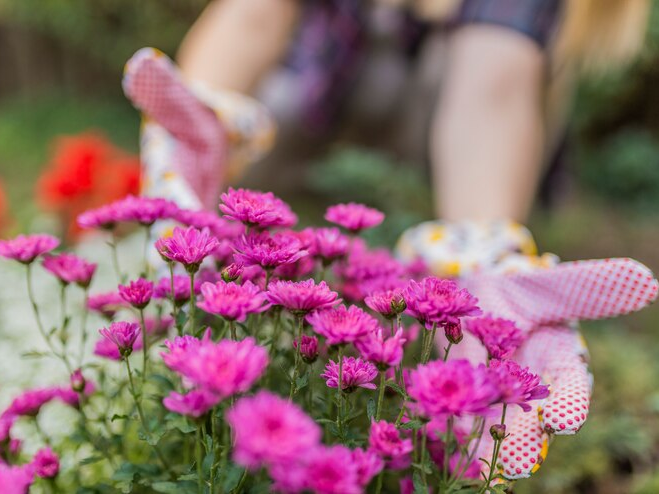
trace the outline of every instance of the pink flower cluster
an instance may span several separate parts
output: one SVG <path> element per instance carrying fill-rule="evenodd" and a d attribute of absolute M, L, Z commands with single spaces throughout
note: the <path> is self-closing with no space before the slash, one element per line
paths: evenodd
<path fill-rule="evenodd" d="M 93 276 L 97 267 L 96 263 L 91 263 L 79 257 L 69 253 L 64 253 L 57 255 L 49 255 L 45 256 L 43 263 L 44 268 L 50 272 L 60 280 L 64 284 L 74 283 L 83 288 L 87 288 L 91 282 Z"/>
<path fill-rule="evenodd" d="M 60 242 L 57 238 L 46 234 L 37 234 L 33 235 L 21 235 L 9 240 L 0 240 L 0 256 L 17 261 L 24 264 L 30 264 L 38 257 L 53 250 L 59 246 Z"/>
<path fill-rule="evenodd" d="M 219 247 L 219 242 L 210 232 L 208 228 L 200 230 L 194 227 L 189 227 L 186 229 L 176 227 L 170 237 L 161 238 L 156 241 L 155 246 L 158 251 L 163 258 L 171 262 L 177 262 L 183 265 L 189 273 L 196 273 L 204 259 Z"/>
<path fill-rule="evenodd" d="M 258 287 L 249 281 L 247 281 L 240 285 L 233 282 L 226 282 L 222 281 L 217 283 L 204 283 L 201 288 L 201 292 L 203 299 L 196 305 L 206 312 L 220 316 L 227 320 L 232 321 L 244 322 L 249 314 L 261 313 L 270 307 L 265 293 Z"/>
<path fill-rule="evenodd" d="M 270 192 L 266 193 L 251 190 L 230 188 L 221 197 L 220 211 L 229 219 L 240 222 L 248 226 L 255 227 L 261 229 L 271 227 L 291 227 L 297 223 L 297 217 L 287 204 Z"/>
<path fill-rule="evenodd" d="M 77 221 L 81 228 L 90 229 L 94 228 L 105 229 L 112 229 L 120 222 L 131 222 L 146 226 L 150 226 L 158 220 L 175 218 L 179 208 L 171 201 L 159 198 L 127 196 L 122 199 L 95 209 L 87 211 L 78 216 Z"/>
<path fill-rule="evenodd" d="M 193 390 L 184 395 L 173 393 L 163 403 L 170 410 L 192 416 L 200 416 L 227 397 L 248 391 L 251 387 L 262 375 L 268 363 L 268 355 L 266 349 L 257 345 L 251 337 L 238 342 L 226 340 L 222 340 L 216 343 L 210 340 L 210 332 L 207 332 L 202 340 L 189 336 L 177 337 L 172 341 L 165 342 L 168 351 L 162 354 L 163 360 L 168 367 L 182 377 L 185 385 Z"/>
<path fill-rule="evenodd" d="M 253 471 L 265 467 L 275 483 L 273 489 L 293 494 L 310 491 L 320 494 L 360 494 L 369 483 L 383 468 L 383 461 L 373 452 L 359 449 L 351 450 L 343 446 L 325 446 L 320 443 L 321 428 L 296 405 L 266 391 L 261 391 L 254 396 L 241 398 L 227 414 L 227 419 L 233 431 L 235 442 L 233 457 L 235 462 Z"/>

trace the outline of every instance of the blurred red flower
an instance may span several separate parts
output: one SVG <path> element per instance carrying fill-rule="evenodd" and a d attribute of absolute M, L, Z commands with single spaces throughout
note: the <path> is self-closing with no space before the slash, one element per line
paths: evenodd
<path fill-rule="evenodd" d="M 37 184 L 37 200 L 41 207 L 60 216 L 68 240 L 73 241 L 81 231 L 74 220 L 78 214 L 88 209 L 93 208 L 131 194 L 139 193 L 140 173 L 139 157 L 129 154 L 116 146 L 101 134 L 90 132 L 72 136 L 60 137 L 55 140 L 51 157 Z"/>

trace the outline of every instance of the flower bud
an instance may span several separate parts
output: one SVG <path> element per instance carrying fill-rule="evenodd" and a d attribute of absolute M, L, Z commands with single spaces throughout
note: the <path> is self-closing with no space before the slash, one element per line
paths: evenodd
<path fill-rule="evenodd" d="M 490 429 L 490 433 L 492 437 L 495 441 L 500 441 L 504 439 L 506 435 L 506 428 L 505 424 L 493 424 Z"/>
<path fill-rule="evenodd" d="M 456 323 L 452 323 L 448 322 L 444 327 L 445 331 L 445 335 L 448 341 L 453 344 L 457 344 L 461 342 L 463 338 L 463 334 L 460 322 Z"/>
<path fill-rule="evenodd" d="M 301 343 L 299 351 L 303 361 L 308 364 L 314 363 L 318 357 L 318 340 L 315 336 L 311 336 L 301 335 Z M 294 339 L 293 345 L 296 350 L 298 347 L 298 341 Z"/>
<path fill-rule="evenodd" d="M 70 379 L 71 387 L 75 392 L 80 393 L 84 391 L 86 383 L 85 379 L 82 373 L 81 369 L 77 369 L 71 374 Z"/>
<path fill-rule="evenodd" d="M 400 296 L 392 298 L 391 303 L 391 309 L 393 313 L 398 314 L 402 313 L 406 310 L 407 306 L 406 302 L 402 296 Z"/>
<path fill-rule="evenodd" d="M 238 279 L 241 275 L 243 271 L 243 267 L 242 264 L 233 263 L 221 270 L 221 276 L 223 281 L 227 283 L 232 282 Z"/>

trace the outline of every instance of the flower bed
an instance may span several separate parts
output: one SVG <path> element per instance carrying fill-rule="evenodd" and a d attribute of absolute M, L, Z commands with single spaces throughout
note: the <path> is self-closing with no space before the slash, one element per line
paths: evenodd
<path fill-rule="evenodd" d="M 548 389 L 535 374 L 509 358 L 525 338 L 513 322 L 482 314 L 477 298 L 453 281 L 430 277 L 420 263 L 403 264 L 384 249 L 370 249 L 359 236 L 385 219 L 381 212 L 356 203 L 329 207 L 325 220 L 338 226 L 292 230 L 298 218 L 286 204 L 270 193 L 231 189 L 222 196 L 221 215 L 183 210 L 163 199 L 128 197 L 79 216 L 79 226 L 108 234 L 117 290 L 99 293 L 93 285 L 97 266 L 71 253 L 54 253 L 60 242 L 49 235 L 31 235 L 0 242 L 0 255 L 23 265 L 36 325 L 49 353 L 70 376 L 70 382 L 23 391 L 0 413 L 0 484 L 17 493 L 26 492 L 31 484 L 68 491 L 85 486 L 88 492 L 281 492 L 350 493 L 371 492 L 503 492 L 508 478 L 499 453 L 507 431 L 506 414 L 515 408 L 533 415 L 534 401 L 547 397 Z M 37 423 L 43 408 L 51 402 L 73 409 L 76 429 L 67 440 L 47 441 L 32 455 L 18 439 L 21 424 Z M 134 250 L 132 262 L 141 264 L 139 275 L 130 276 L 117 254 L 113 231 L 123 223 L 134 223 L 149 236 L 157 222 L 175 222 L 171 235 Z M 42 267 L 59 282 L 62 305 L 59 318 L 43 308 L 32 278 Z M 487 349 L 487 360 L 477 364 L 454 355 L 463 343 L 463 327 Z M 66 298 L 82 294 L 84 306 L 75 313 L 67 311 Z M 105 321 L 102 327 L 90 327 L 88 313 Z M 528 461 L 541 463 L 543 455 L 539 452 Z M 150 262 L 157 251 L 162 261 Z"/>

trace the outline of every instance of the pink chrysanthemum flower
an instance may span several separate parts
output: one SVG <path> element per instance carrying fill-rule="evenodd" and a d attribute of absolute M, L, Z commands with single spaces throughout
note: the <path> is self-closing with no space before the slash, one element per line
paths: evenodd
<path fill-rule="evenodd" d="M 343 305 L 334 308 L 312 313 L 307 316 L 306 320 L 313 328 L 315 332 L 326 338 L 328 345 L 336 345 L 354 342 L 377 330 L 378 326 L 378 321 L 374 318 L 356 306 L 347 307 Z"/>
<path fill-rule="evenodd" d="M 273 271 L 273 276 L 278 279 L 283 280 L 303 280 L 311 277 L 316 267 L 315 259 L 307 255 L 297 260 L 296 262 L 279 266 Z"/>
<path fill-rule="evenodd" d="M 472 413 L 477 414 L 485 412 L 489 406 L 498 400 L 500 393 L 487 368 L 483 366 L 474 366 L 466 360 L 460 359 L 446 362 L 434 361 L 420 366 L 411 373 L 408 393 L 415 402 L 414 407 L 419 414 L 429 418 L 444 414 L 460 415 L 466 413 Z"/>
<path fill-rule="evenodd" d="M 107 328 L 103 328 L 99 330 L 99 333 L 106 339 L 115 344 L 122 358 L 125 358 L 131 354 L 135 343 L 140 333 L 140 328 L 139 324 L 126 322 L 117 322 L 112 324 Z"/>
<path fill-rule="evenodd" d="M 352 461 L 357 468 L 357 476 L 359 484 L 364 488 L 369 484 L 374 477 L 382 471 L 385 465 L 383 460 L 376 452 L 371 449 L 365 450 L 361 448 L 357 448 L 352 451 Z"/>
<path fill-rule="evenodd" d="M 420 282 L 410 281 L 404 291 L 404 297 L 407 304 L 406 313 L 415 318 L 429 329 L 435 324 L 441 325 L 447 323 L 457 324 L 460 317 L 481 315 L 481 309 L 477 306 L 478 300 L 465 289 L 460 289 L 454 281 L 431 277 L 427 277 Z"/>
<path fill-rule="evenodd" d="M 357 233 L 363 230 L 375 227 L 382 223 L 385 216 L 382 212 L 364 205 L 350 202 L 346 204 L 337 204 L 328 208 L 325 215 L 325 219 L 330 222 L 339 225 L 353 233 Z"/>
<path fill-rule="evenodd" d="M 127 302 L 137 309 L 142 309 L 148 305 L 153 295 L 154 287 L 153 282 L 147 280 L 143 278 L 139 278 L 136 280 L 132 281 L 127 285 L 119 285 L 118 290 L 121 297 Z"/>
<path fill-rule="evenodd" d="M 24 391 L 12 401 L 6 410 L 2 414 L 3 417 L 16 416 L 36 416 L 39 412 L 42 406 L 56 398 L 58 393 L 58 388 L 42 388 Z"/>
<path fill-rule="evenodd" d="M 383 331 L 380 327 L 377 331 L 369 333 L 364 337 L 358 340 L 354 343 L 355 347 L 359 352 L 363 358 L 375 364 L 381 370 L 385 370 L 389 367 L 395 367 L 402 361 L 403 355 L 403 346 L 406 340 L 403 336 L 402 328 L 398 329 L 394 336 L 388 338 L 384 338 Z"/>
<path fill-rule="evenodd" d="M 178 208 L 175 203 L 169 200 L 161 198 L 144 197 L 126 196 L 127 197 L 114 202 L 109 206 L 115 210 L 116 220 L 124 222 L 135 222 L 145 226 L 150 226 L 158 220 L 175 218 Z"/>
<path fill-rule="evenodd" d="M 59 458 L 49 447 L 38 450 L 34 457 L 30 463 L 35 473 L 38 477 L 51 479 L 56 477 L 59 474 L 60 466 Z"/>
<path fill-rule="evenodd" d="M 185 275 L 174 275 L 173 281 L 174 289 L 173 296 L 174 304 L 179 307 L 180 307 L 190 300 L 190 278 Z M 154 298 L 172 300 L 172 280 L 170 276 L 165 276 L 158 281 L 154 288 Z M 195 282 L 195 293 L 199 293 L 200 285 L 196 279 Z"/>
<path fill-rule="evenodd" d="M 407 305 L 403 296 L 402 289 L 394 289 L 375 292 L 365 298 L 364 301 L 367 306 L 376 312 L 388 319 L 393 319 L 399 314 L 405 311 Z"/>
<path fill-rule="evenodd" d="M 117 311 L 123 308 L 129 307 L 129 305 L 118 292 L 108 292 L 90 296 L 87 302 L 87 308 L 104 316 L 109 319 L 113 318 Z"/>
<path fill-rule="evenodd" d="M 63 253 L 58 255 L 48 255 L 44 257 L 43 264 L 44 268 L 50 272 L 60 280 L 64 284 L 74 283 L 83 288 L 88 287 L 91 281 L 97 267 L 96 263 L 91 263 L 75 255 L 68 253 Z"/>
<path fill-rule="evenodd" d="M 165 340 L 164 344 L 168 351 L 160 354 L 164 362 L 171 370 L 178 372 L 178 369 L 184 364 L 186 360 L 192 357 L 202 344 L 206 344 L 210 342 L 211 331 L 207 329 L 202 340 L 191 335 L 177 336 L 172 340 Z"/>
<path fill-rule="evenodd" d="M 369 448 L 382 457 L 390 459 L 400 457 L 409 454 L 413 449 L 412 440 L 401 438 L 398 428 L 393 424 L 383 420 L 378 422 L 373 421 L 371 425 L 369 439 Z"/>
<path fill-rule="evenodd" d="M 273 269 L 279 266 L 293 263 L 305 256 L 308 255 L 308 251 L 304 250 L 300 241 L 296 236 L 286 232 L 280 232 L 273 235 L 264 232 L 245 236 L 235 242 L 235 248 L 236 252 L 234 256 L 235 261 L 241 263 L 246 266 L 258 265 L 265 269 Z"/>
<path fill-rule="evenodd" d="M 80 213 L 77 218 L 77 222 L 80 227 L 84 229 L 91 229 L 95 228 L 99 229 L 112 230 L 119 221 L 117 210 L 110 204 Z"/>
<path fill-rule="evenodd" d="M 29 489 L 34 480 L 34 470 L 31 465 L 11 466 L 4 463 L 0 462 L 0 484 L 3 488 L 3 494 L 28 494 Z"/>
<path fill-rule="evenodd" d="M 249 314 L 260 313 L 268 309 L 271 305 L 267 302 L 266 295 L 260 288 L 249 281 L 247 281 L 240 285 L 233 282 L 204 283 L 201 288 L 201 292 L 203 299 L 196 305 L 206 312 L 220 316 L 229 321 L 235 321 L 244 322 Z"/>
<path fill-rule="evenodd" d="M 326 267 L 336 260 L 344 258 L 348 252 L 350 244 L 350 239 L 337 228 L 315 228 L 306 230 L 311 234 L 311 239 L 309 251 L 311 255 L 321 260 Z"/>
<path fill-rule="evenodd" d="M 376 389 L 376 385 L 372 381 L 377 377 L 378 373 L 377 368 L 371 363 L 355 357 L 344 357 L 342 368 L 342 388 L 344 392 L 349 393 L 355 391 L 357 387 L 369 389 Z M 325 372 L 320 376 L 326 380 L 326 385 L 331 388 L 338 388 L 339 367 L 338 363 L 331 360 L 327 364 Z"/>
<path fill-rule="evenodd" d="M 226 415 L 227 421 L 231 427 L 235 440 L 233 457 L 235 462 L 251 470 L 256 470 L 261 467 L 291 462 L 303 457 L 319 445 L 321 436 L 321 428 L 297 405 L 266 391 L 260 391 L 256 395 L 239 399 Z"/>
<path fill-rule="evenodd" d="M 358 465 L 353 462 L 353 451 L 341 445 L 315 448 L 309 455 L 306 470 L 306 488 L 317 494 L 362 494 L 364 487 L 360 478 Z"/>
<path fill-rule="evenodd" d="M 319 354 L 318 347 L 318 339 L 314 336 L 301 335 L 300 354 L 303 360 L 308 364 L 314 363 L 317 359 Z M 297 339 L 293 341 L 293 345 L 294 349 L 298 349 L 298 341 Z"/>
<path fill-rule="evenodd" d="M 345 297 L 357 301 L 361 301 L 367 296 L 375 292 L 399 288 L 403 285 L 402 278 L 406 273 L 406 269 L 398 260 L 394 259 L 389 251 L 385 249 L 368 249 L 361 242 L 355 241 L 351 253 L 346 262 L 337 264 L 336 273 L 343 281 L 342 293 Z"/>
<path fill-rule="evenodd" d="M 166 365 L 186 379 L 191 385 L 214 394 L 220 399 L 239 393 L 246 392 L 262 375 L 268 365 L 268 352 L 264 347 L 258 346 L 253 338 L 246 338 L 240 342 L 225 340 L 215 343 L 205 339 L 199 343 L 184 342 L 181 348 L 180 340 L 174 351 L 171 359 L 163 355 Z"/>
<path fill-rule="evenodd" d="M 211 235 L 209 229 L 205 228 L 201 231 L 191 226 L 186 229 L 175 227 L 171 236 L 158 239 L 155 243 L 155 247 L 164 259 L 181 263 L 189 273 L 196 273 L 202 261 L 216 249 L 220 246 L 217 239 Z"/>
<path fill-rule="evenodd" d="M 33 235 L 19 235 L 13 239 L 5 240 L 0 240 L 0 256 L 17 261 L 24 264 L 30 264 L 39 256 L 51 251 L 59 246 L 60 242 L 57 238 L 46 234 L 35 234 Z"/>
<path fill-rule="evenodd" d="M 290 227 L 297 223 L 297 217 L 286 203 L 270 192 L 265 193 L 246 189 L 234 189 L 230 187 L 221 197 L 220 211 L 228 218 L 242 223 L 248 226 L 257 228 L 280 227 Z"/>
<path fill-rule="evenodd" d="M 269 301 L 274 305 L 281 306 L 288 310 L 295 315 L 305 315 L 312 311 L 329 308 L 337 304 L 340 300 L 337 293 L 331 290 L 327 284 L 323 281 L 317 284 L 312 278 L 308 280 L 299 282 L 285 281 L 275 281 L 269 284 L 266 296 Z"/>
<path fill-rule="evenodd" d="M 517 327 L 513 321 L 488 316 L 468 320 L 466 329 L 478 338 L 488 351 L 488 355 L 492 358 L 501 359 L 511 357 L 517 349 L 524 341 L 525 337 L 522 331 Z"/>
<path fill-rule="evenodd" d="M 194 390 L 184 394 L 180 394 L 172 391 L 168 396 L 163 399 L 163 404 L 165 408 L 175 413 L 195 418 L 202 417 L 220 401 L 216 395 L 203 390 Z"/>
<path fill-rule="evenodd" d="M 546 398 L 549 394 L 549 390 L 547 386 L 541 384 L 541 378 L 530 371 L 529 368 L 523 368 L 517 363 L 511 360 L 503 360 L 493 359 L 490 363 L 489 368 L 495 379 L 497 385 L 501 394 L 499 402 L 510 405 L 514 404 L 519 405 L 526 413 L 533 408 L 527 402 Z"/>

